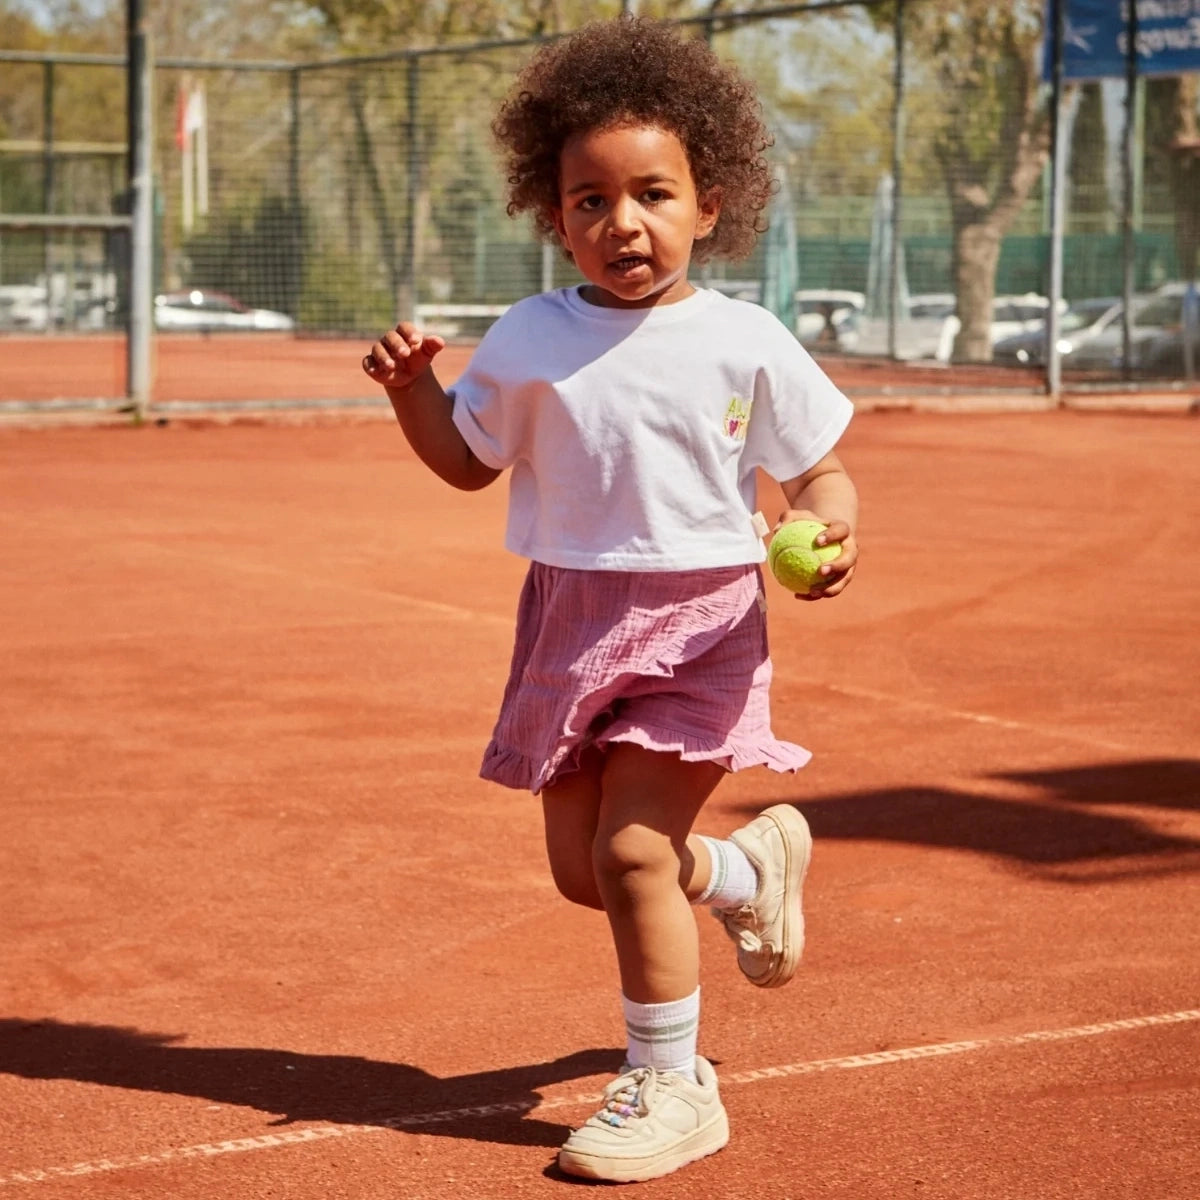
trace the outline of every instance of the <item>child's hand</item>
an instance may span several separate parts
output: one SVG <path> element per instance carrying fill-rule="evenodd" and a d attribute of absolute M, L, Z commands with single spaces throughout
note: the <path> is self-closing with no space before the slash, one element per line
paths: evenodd
<path fill-rule="evenodd" d="M 812 520 L 827 525 L 827 529 L 816 537 L 817 543 L 822 545 L 837 542 L 841 544 L 841 552 L 838 557 L 821 566 L 820 574 L 829 581 L 807 593 L 797 593 L 800 599 L 811 601 L 838 595 L 849 583 L 853 577 L 858 554 L 857 542 L 848 524 L 840 520 L 828 520 L 809 510 L 789 510 L 782 513 L 774 529 L 795 520 Z"/>
<path fill-rule="evenodd" d="M 434 357 L 445 348 L 446 342 L 439 336 L 422 334 L 412 322 L 401 322 L 395 329 L 384 334 L 372 347 L 362 361 L 363 371 L 376 382 L 388 388 L 405 389 L 428 369 Z"/>

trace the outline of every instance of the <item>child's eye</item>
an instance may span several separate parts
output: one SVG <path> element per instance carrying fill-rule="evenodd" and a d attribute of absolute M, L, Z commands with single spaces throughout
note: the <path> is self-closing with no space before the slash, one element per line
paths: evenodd
<path fill-rule="evenodd" d="M 603 204 L 603 198 L 597 194 L 581 196 L 579 203 L 579 208 L 585 211 L 597 211 Z"/>
<path fill-rule="evenodd" d="M 668 194 L 663 189 L 653 188 L 648 190 L 644 193 L 644 197 L 645 202 L 651 205 L 655 205 L 669 199 Z"/>

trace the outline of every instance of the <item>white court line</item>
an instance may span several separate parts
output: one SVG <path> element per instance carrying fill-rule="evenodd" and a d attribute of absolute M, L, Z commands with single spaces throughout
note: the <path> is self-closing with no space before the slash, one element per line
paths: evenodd
<path fill-rule="evenodd" d="M 960 710 L 936 703 L 865 688 L 823 683 L 827 690 L 856 699 L 866 699 L 925 712 L 930 712 L 975 723 L 1044 736 L 1127 753 L 1134 749 L 1125 744 L 1081 734 L 1042 724 L 1023 722 L 968 710 Z"/>
<path fill-rule="evenodd" d="M 0 1186 L 27 1184 L 221 1156 L 396 1129 L 414 1130 L 463 1119 L 591 1106 L 603 1099 L 599 1093 L 584 1093 L 538 1101 L 518 1100 L 399 1116 L 368 1124 L 328 1124 L 297 1127 L 276 1132 L 173 1148 L 143 1155 L 113 1156 L 68 1165 L 25 1169 L 0 1176 Z M 722 1076 L 720 1086 L 745 1085 L 765 1080 L 884 1065 L 1038 1043 L 1067 1041 L 1189 1022 L 1200 1021 L 1200 1008 L 1103 1022 L 1086 1025 L 919 1046 L 761 1068 Z"/>

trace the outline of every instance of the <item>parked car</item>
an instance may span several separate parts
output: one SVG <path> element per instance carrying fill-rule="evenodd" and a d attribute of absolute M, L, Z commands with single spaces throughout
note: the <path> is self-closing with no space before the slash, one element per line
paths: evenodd
<path fill-rule="evenodd" d="M 1001 295 L 994 297 L 991 327 L 991 339 L 993 348 L 1001 339 L 1023 332 L 1031 332 L 1043 327 L 1049 304 L 1049 299 L 1034 292 L 1020 295 Z M 945 318 L 934 357 L 940 362 L 950 362 L 954 343 L 961 326 L 960 320 L 955 312 Z"/>
<path fill-rule="evenodd" d="M 17 330 L 42 330 L 46 328 L 49 318 L 49 309 L 45 288 L 39 285 L 10 284 L 0 286 L 0 329 Z"/>
<path fill-rule="evenodd" d="M 1098 297 L 1081 300 L 1071 304 L 1060 314 L 1057 349 L 1064 366 L 1069 357 L 1077 352 L 1084 343 L 1102 335 L 1115 321 L 1119 327 L 1123 305 L 1118 297 Z M 1035 328 L 1002 338 L 993 344 L 993 361 L 1000 364 L 1031 366 L 1044 365 L 1046 361 L 1047 341 L 1046 321 L 1044 317 Z"/>
<path fill-rule="evenodd" d="M 956 296 L 952 293 L 918 293 L 910 296 L 907 311 L 908 318 L 917 320 L 932 319 L 943 319 L 954 314 L 956 306 Z"/>
<path fill-rule="evenodd" d="M 1187 284 L 1175 282 L 1164 285 L 1153 293 L 1135 295 L 1131 309 L 1130 334 L 1130 363 L 1133 373 L 1163 377 L 1180 377 L 1184 374 L 1185 302 Z M 1118 305 L 1118 313 L 1100 333 L 1084 342 L 1071 354 L 1068 364 L 1071 368 L 1119 373 L 1124 369 L 1124 330 Z M 1200 367 L 1200 344 L 1194 347 L 1194 370 Z"/>
<path fill-rule="evenodd" d="M 795 292 L 796 320 L 795 333 L 803 345 L 810 347 L 819 345 L 834 348 L 849 349 L 856 339 L 856 322 L 865 307 L 865 295 L 859 291 L 839 289 L 800 289 Z M 762 281 L 742 279 L 711 279 L 705 285 L 729 297 L 761 304 Z M 826 341 L 820 341 L 822 331 L 826 331 Z M 825 320 L 827 310 L 831 321 Z"/>
<path fill-rule="evenodd" d="M 45 283 L 0 285 L 0 330 L 15 330 L 42 332 L 52 329 L 81 330 L 102 329 L 112 324 L 116 305 L 114 297 L 115 281 L 103 275 L 84 275 L 72 281 L 57 271 L 51 278 L 51 288 L 48 295 Z"/>
<path fill-rule="evenodd" d="M 226 293 L 197 289 L 159 294 L 155 299 L 155 326 L 161 330 L 231 331 L 236 330 L 289 331 L 295 328 L 295 322 L 289 315 L 271 310 L 250 307 Z"/>
<path fill-rule="evenodd" d="M 858 291 L 839 289 L 800 289 L 795 293 L 796 309 L 796 335 L 804 346 L 852 349 L 857 337 L 857 321 L 865 309 L 865 294 Z"/>

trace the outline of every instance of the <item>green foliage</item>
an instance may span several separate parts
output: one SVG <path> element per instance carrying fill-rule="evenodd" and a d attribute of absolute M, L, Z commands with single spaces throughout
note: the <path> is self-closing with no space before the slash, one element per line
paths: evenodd
<path fill-rule="evenodd" d="M 944 187 L 961 209 L 959 219 L 984 220 L 994 216 L 997 203 L 1030 186 L 1030 162 L 1022 156 L 1039 153 L 1035 144 L 1046 126 L 1046 107 L 1035 102 L 1040 89 L 1039 62 L 1043 13 L 1042 0 L 1011 0 L 999 5 L 990 0 L 956 0 L 952 5 L 935 0 L 910 0 L 904 7 L 905 38 L 909 53 L 906 86 L 908 141 L 915 161 L 938 162 Z M 890 29 L 895 19 L 894 4 L 870 7 L 871 20 L 881 29 Z M 929 154 L 922 159 L 919 146 L 928 146 Z"/>
<path fill-rule="evenodd" d="M 304 278 L 302 217 L 292 212 L 286 200 L 278 195 L 266 195 L 249 217 L 242 211 L 220 213 L 208 227 L 185 241 L 186 275 L 183 285 L 229 292 L 248 305 L 295 313 Z"/>
<path fill-rule="evenodd" d="M 881 174 L 891 170 L 892 55 L 889 37 L 878 34 L 857 10 L 815 16 L 776 29 L 771 26 L 751 26 L 738 35 L 736 61 L 754 63 L 753 74 L 777 137 L 776 153 L 788 166 L 795 194 L 802 201 L 828 196 L 872 194 Z M 778 39 L 783 28 L 788 32 L 787 53 L 780 62 Z M 831 147 L 834 153 L 813 153 L 817 145 Z M 718 51 L 729 49 L 721 39 L 714 44 Z"/>
<path fill-rule="evenodd" d="M 1064 236 L 1065 293 L 1067 300 L 1121 294 L 1123 284 L 1122 234 L 1098 235 L 1088 233 Z M 870 245 L 865 238 L 825 238 L 800 239 L 799 252 L 806 287 L 843 287 L 866 290 Z M 1044 294 L 1048 290 L 1049 235 L 1009 235 L 1002 244 L 994 283 L 998 294 L 1018 294 L 1032 291 Z M 954 292 L 952 239 L 946 234 L 905 237 L 904 242 L 909 288 L 914 293 Z M 1139 233 L 1135 238 L 1134 263 L 1135 290 L 1150 290 L 1168 279 L 1180 277 L 1171 233 Z"/>
<path fill-rule="evenodd" d="M 301 328 L 329 333 L 376 336 L 380 330 L 391 327 L 395 322 L 395 301 L 384 280 L 366 269 L 359 259 L 345 252 L 316 250 L 306 257 L 303 290 L 300 297 L 297 319 Z"/>
<path fill-rule="evenodd" d="M 1083 228 L 1096 228 L 1103 230 L 1106 221 L 1111 223 L 1113 215 L 1109 201 L 1107 178 L 1107 145 L 1100 83 L 1094 82 L 1080 85 L 1079 106 L 1074 123 L 1069 164 L 1070 200 L 1072 224 L 1081 223 Z"/>

